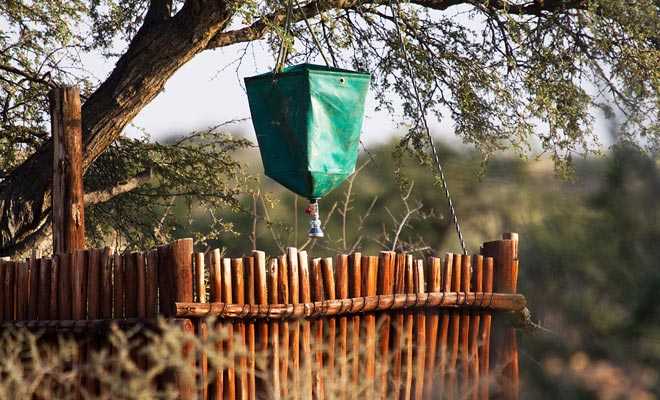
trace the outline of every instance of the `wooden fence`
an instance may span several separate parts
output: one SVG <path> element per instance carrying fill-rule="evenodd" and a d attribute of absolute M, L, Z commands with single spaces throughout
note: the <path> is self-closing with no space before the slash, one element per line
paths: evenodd
<path fill-rule="evenodd" d="M 310 258 L 306 252 L 289 247 L 284 255 L 268 259 L 260 250 L 241 258 L 222 258 L 218 249 L 204 255 L 194 253 L 189 238 L 145 252 L 113 254 L 110 248 L 87 250 L 45 258 L 0 262 L 0 314 L 3 328 L 20 327 L 52 333 L 72 333 L 81 340 L 81 360 L 104 345 L 101 340 L 110 325 L 156 327 L 156 317 L 167 317 L 172 324 L 202 340 L 213 337 L 215 353 L 232 354 L 230 362 L 219 367 L 201 350 L 194 359 L 195 376 L 167 378 L 176 382 L 182 398 L 228 399 L 281 398 L 376 398 L 517 399 L 518 381 L 516 333 L 511 324 L 511 313 L 525 309 L 525 297 L 516 293 L 518 236 L 505 234 L 504 239 L 484 244 L 480 255 L 445 254 L 444 258 L 414 259 L 411 255 L 382 252 L 377 256 L 364 256 L 359 253 L 328 258 Z M 90 381 L 81 383 L 92 396 L 103 393 L 102 384 Z"/>

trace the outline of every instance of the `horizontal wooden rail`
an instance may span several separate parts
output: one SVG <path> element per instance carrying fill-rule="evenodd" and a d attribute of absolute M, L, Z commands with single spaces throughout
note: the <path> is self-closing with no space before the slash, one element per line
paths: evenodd
<path fill-rule="evenodd" d="M 399 294 L 359 297 L 293 304 L 232 304 L 220 302 L 204 303 L 176 302 L 176 317 L 202 317 L 213 315 L 224 318 L 255 319 L 285 319 L 308 318 L 361 313 L 366 312 L 431 307 L 464 308 L 482 308 L 514 311 L 523 309 L 526 304 L 525 297 L 520 294 L 487 293 L 479 292 L 436 292 L 430 293 Z"/>

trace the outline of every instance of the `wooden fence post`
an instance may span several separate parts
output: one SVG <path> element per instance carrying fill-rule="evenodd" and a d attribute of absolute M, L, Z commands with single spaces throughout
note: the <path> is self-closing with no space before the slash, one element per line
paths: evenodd
<path fill-rule="evenodd" d="M 184 239 L 176 240 L 170 244 L 158 247 L 158 274 L 160 298 L 160 311 L 163 316 L 168 317 L 175 317 L 176 313 L 175 302 L 187 301 L 192 303 L 193 299 L 193 240 L 189 239 Z"/>
<path fill-rule="evenodd" d="M 519 396 L 519 375 L 516 330 L 512 325 L 510 312 L 498 311 L 494 315 L 492 323 L 491 342 L 492 343 L 490 365 L 492 366 L 491 370 L 502 371 L 497 380 L 498 386 L 491 392 L 495 398 L 500 398 L 508 400 L 517 400 Z M 514 233 L 504 233 L 503 240 L 484 243 L 482 249 L 482 254 L 487 257 L 494 257 L 494 283 L 493 292 L 502 293 L 516 293 L 518 270 L 518 235 Z"/>
<path fill-rule="evenodd" d="M 177 240 L 167 245 L 158 247 L 158 275 L 160 299 L 160 311 L 163 316 L 170 318 L 174 318 L 176 314 L 175 302 L 184 301 L 193 302 L 193 242 L 190 238 Z M 174 379 L 181 399 L 193 399 L 195 394 L 195 376 L 190 377 L 182 375 L 183 371 L 173 371 L 174 376 L 166 377 Z M 184 333 L 194 334 L 194 326 L 190 320 L 175 319 L 173 325 L 180 326 Z M 189 342 L 184 347 L 184 356 L 190 352 L 192 348 Z"/>
<path fill-rule="evenodd" d="M 53 254 L 70 253 L 78 249 L 85 249 L 84 214 L 82 171 L 82 141 L 81 108 L 79 89 L 67 87 L 54 89 L 49 93 L 51 121 L 51 128 L 53 139 L 53 188 L 52 192 L 53 228 Z"/>

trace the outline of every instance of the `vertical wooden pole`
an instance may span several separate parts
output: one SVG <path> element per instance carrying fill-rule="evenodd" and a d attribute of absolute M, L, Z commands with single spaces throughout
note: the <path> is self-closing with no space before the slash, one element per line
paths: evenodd
<path fill-rule="evenodd" d="M 392 375 L 390 396 L 397 399 L 401 397 L 402 383 L 402 365 L 405 340 L 404 333 L 404 312 L 396 312 L 394 318 L 394 325 L 392 342 L 393 346 L 392 363 L 393 374 Z M 405 283 L 405 277 L 406 273 L 405 268 L 405 263 L 406 255 L 400 253 L 396 255 L 394 270 L 394 294 L 401 294 L 406 292 Z"/>
<path fill-rule="evenodd" d="M 58 285 L 57 289 L 59 301 L 58 310 L 58 318 L 52 318 L 55 319 L 59 319 L 68 320 L 72 319 L 72 292 L 71 257 L 70 253 L 63 253 L 55 258 L 58 262 L 57 267 L 58 265 L 57 271 L 59 275 L 56 284 Z"/>
<path fill-rule="evenodd" d="M 125 296 L 124 261 L 123 257 L 119 254 L 115 254 L 114 257 L 113 286 L 113 318 L 118 319 L 125 318 L 124 309 L 125 302 L 124 300 Z"/>
<path fill-rule="evenodd" d="M 87 313 L 87 266 L 87 253 L 83 250 L 76 250 L 73 254 L 70 265 L 71 277 L 71 295 L 72 315 L 73 319 L 78 320 L 86 319 Z"/>
<path fill-rule="evenodd" d="M 33 250 L 32 257 L 28 261 L 28 301 L 27 320 L 36 320 L 38 315 L 39 293 L 39 282 L 40 256 Z"/>
<path fill-rule="evenodd" d="M 82 177 L 82 136 L 80 95 L 78 88 L 54 88 L 49 95 L 50 102 L 51 128 L 53 139 L 53 183 L 52 198 L 53 220 L 53 250 L 54 254 L 70 253 L 77 249 L 84 249 L 85 243 L 83 190 Z"/>
<path fill-rule="evenodd" d="M 337 339 L 341 336 L 337 334 L 337 318 L 331 318 L 327 320 L 327 333 L 325 337 L 329 339 L 324 346 L 326 355 L 324 358 L 325 369 L 333 374 L 333 377 L 338 375 L 338 370 L 335 369 L 336 361 L 336 357 Z M 325 258 L 321 260 L 321 265 L 323 276 L 323 280 L 325 299 L 330 300 L 336 299 L 336 285 L 332 261 L 332 258 Z M 323 380 L 320 384 L 328 391 L 329 386 L 340 381 L 335 378 L 334 377 L 327 386 Z M 317 373 L 321 374 L 321 370 Z M 331 379 L 326 377 L 323 379 Z"/>
<path fill-rule="evenodd" d="M 193 242 L 191 238 L 176 240 L 169 245 L 171 249 L 171 261 L 170 268 L 163 271 L 159 271 L 159 277 L 162 273 L 164 279 L 161 281 L 166 283 L 161 289 L 166 288 L 170 290 L 169 303 L 165 304 L 161 303 L 161 312 L 167 316 L 175 316 L 176 312 L 175 302 L 193 302 Z M 176 372 L 176 380 L 180 398 L 185 399 L 192 399 L 195 394 L 195 376 L 182 376 L 186 373 Z M 194 326 L 190 320 L 186 320 L 184 324 L 184 332 L 194 334 Z M 195 348 L 191 344 L 191 350 Z"/>
<path fill-rule="evenodd" d="M 438 365 L 438 370 L 439 384 L 437 389 L 439 393 L 444 393 L 448 385 L 450 368 L 448 368 L 449 358 L 449 330 L 451 317 L 450 310 L 446 308 L 442 308 L 440 312 L 440 323 L 439 327 L 440 333 L 439 339 L 440 347 L 440 351 Z M 442 272 L 441 292 L 451 292 L 454 278 L 454 274 L 453 255 L 448 252 L 445 256 Z"/>
<path fill-rule="evenodd" d="M 415 374 L 413 361 L 414 351 L 414 338 L 413 334 L 414 330 L 414 315 L 412 310 L 409 310 L 404 313 L 405 319 L 404 335 L 405 343 L 403 347 L 405 352 L 404 370 L 405 376 L 403 379 L 403 390 L 402 397 L 406 399 L 411 399 L 412 397 L 413 379 Z M 415 293 L 414 286 L 413 258 L 411 254 L 406 254 L 404 264 L 405 273 L 404 278 L 404 282 L 405 286 L 404 293 Z"/>
<path fill-rule="evenodd" d="M 9 261 L 2 258 L 0 258 L 0 317 L 1 320 L 6 320 L 8 319 L 5 314 L 5 307 L 7 299 L 8 293 L 7 289 L 5 286 L 5 277 L 6 263 Z"/>
<path fill-rule="evenodd" d="M 88 319 L 97 319 L 101 318 L 101 306 L 102 302 L 101 289 L 101 275 L 102 251 L 98 249 L 90 249 L 88 255 L 87 282 L 87 304 L 88 308 L 87 313 Z"/>
<path fill-rule="evenodd" d="M 230 354 L 229 362 L 225 371 L 224 382 L 225 387 L 223 389 L 226 398 L 232 399 L 236 399 L 236 386 L 235 377 L 236 373 L 234 355 L 231 353 L 235 351 L 234 342 L 234 325 L 231 321 L 226 324 L 227 339 L 226 344 L 227 353 Z M 231 259 L 227 258 L 223 258 L 221 264 L 222 285 L 221 292 L 223 302 L 229 304 L 233 303 L 231 263 Z"/>
<path fill-rule="evenodd" d="M 519 396 L 518 357 L 516 334 L 516 330 L 512 327 L 509 313 L 497 312 L 494 316 L 492 324 L 492 346 L 490 364 L 502 370 L 496 390 L 502 399 L 517 400 Z M 516 293 L 518 266 L 518 235 L 514 233 L 505 233 L 502 240 L 483 244 L 483 255 L 494 258 L 494 292 L 505 293 Z"/>
<path fill-rule="evenodd" d="M 29 287 L 28 274 L 28 262 L 24 261 L 16 263 L 16 281 L 15 285 L 16 295 L 16 303 L 15 307 L 16 311 L 16 320 L 27 320 L 27 312 L 29 296 L 28 287 Z"/>
<path fill-rule="evenodd" d="M 146 252 L 138 252 L 135 259 L 136 263 L 137 283 L 137 315 L 139 318 L 143 318 L 147 316 L 147 294 L 146 296 L 147 290 L 146 265 L 145 258 L 146 260 Z"/>
<path fill-rule="evenodd" d="M 248 353 L 248 368 L 248 389 L 247 396 L 250 400 L 256 398 L 256 360 L 255 356 L 256 350 L 256 327 L 254 321 L 247 321 L 245 326 L 246 330 L 246 341 Z M 255 284 L 256 280 L 255 273 L 255 258 L 252 256 L 246 256 L 243 260 L 245 279 L 244 277 L 245 293 L 245 304 L 255 304 L 256 292 Z"/>
<path fill-rule="evenodd" d="M 46 258 L 40 258 L 39 277 L 39 296 L 37 316 L 38 320 L 49 320 L 50 310 L 49 308 L 51 303 L 50 293 L 51 283 L 51 260 Z"/>
<path fill-rule="evenodd" d="M 105 247 L 103 250 L 101 264 L 101 275 L 100 280 L 102 301 L 101 299 L 101 319 L 108 319 L 112 318 L 113 302 L 113 250 L 109 247 Z"/>
<path fill-rule="evenodd" d="M 470 312 L 466 309 L 460 310 L 459 347 L 458 374 L 460 383 L 458 387 L 460 398 L 466 398 L 470 392 L 469 381 L 470 366 L 469 359 L 469 346 Z M 466 293 L 470 292 L 472 266 L 470 256 L 463 255 L 461 265 L 461 291 Z"/>
<path fill-rule="evenodd" d="M 268 279 L 268 272 L 265 252 L 255 250 L 251 253 L 255 263 L 254 269 L 255 271 L 255 303 L 264 305 L 268 303 Z M 255 346 L 260 355 L 267 354 L 269 343 L 269 327 L 268 322 L 259 321 L 256 327 L 257 337 Z M 257 393 L 267 393 L 268 388 L 267 379 L 267 369 L 262 367 L 257 375 L 256 388 Z M 269 364 L 274 367 L 276 362 Z"/>
<path fill-rule="evenodd" d="M 301 388 L 300 357 L 300 321 L 294 320 L 289 323 L 290 329 L 290 334 L 289 359 L 291 363 L 289 370 L 290 384 L 293 390 L 289 391 L 293 400 L 300 400 Z M 298 249 L 291 247 L 287 248 L 289 295 L 289 301 L 293 304 L 299 304 L 300 300 L 299 262 L 298 257 Z"/>
<path fill-rule="evenodd" d="M 432 308 L 427 311 L 427 349 L 424 381 L 424 398 L 428 399 L 433 398 L 434 390 L 437 390 L 437 385 L 434 385 L 434 375 L 437 371 L 435 369 L 437 353 L 437 341 L 440 316 L 440 312 L 438 308 Z M 427 264 L 427 284 L 428 292 L 440 292 L 442 284 L 441 267 L 441 258 L 429 257 Z"/>
<path fill-rule="evenodd" d="M 336 362 L 338 365 L 337 371 L 338 375 L 338 384 L 336 385 L 339 389 L 335 392 L 338 399 L 344 400 L 347 396 L 349 368 L 349 362 L 347 358 L 348 342 L 348 316 L 338 316 L 338 328 L 339 332 L 337 336 L 337 342 L 335 354 Z M 349 298 L 349 256 L 340 253 L 337 257 L 337 264 L 334 277 L 336 289 L 335 289 L 337 297 L 341 299 Z"/>
<path fill-rule="evenodd" d="M 87 262 L 88 256 L 85 250 L 79 249 L 74 251 L 71 260 L 70 268 L 71 290 L 71 311 L 72 319 L 77 320 L 83 320 L 87 318 L 87 271 L 88 267 Z M 76 384 L 80 388 L 86 387 L 87 383 L 84 374 L 82 372 L 88 350 L 88 344 L 81 342 L 76 342 L 78 352 L 74 359 L 76 378 Z M 72 398 L 77 400 L 83 397 L 77 392 Z"/>
<path fill-rule="evenodd" d="M 349 373 L 351 380 L 350 385 L 355 388 L 360 387 L 363 375 L 364 366 L 359 363 L 364 362 L 363 355 L 361 358 L 360 349 L 361 345 L 360 336 L 361 316 L 358 314 L 353 314 L 351 317 L 348 334 L 351 338 L 350 348 L 348 348 L 348 353 L 351 357 L 352 362 L 350 366 Z M 361 262 L 362 258 L 361 253 L 357 252 L 349 255 L 348 261 L 349 297 L 356 298 L 362 296 L 362 287 Z"/>
<path fill-rule="evenodd" d="M 279 368 L 280 376 L 280 381 L 281 397 L 285 399 L 293 398 L 289 395 L 289 390 L 291 385 L 288 377 L 289 371 L 289 361 L 292 352 L 290 347 L 291 335 L 291 329 L 287 320 L 281 320 L 279 327 L 280 364 Z M 278 302 L 282 304 L 289 304 L 289 263 L 287 255 L 284 254 L 278 257 Z"/>
<path fill-rule="evenodd" d="M 46 319 L 59 319 L 60 313 L 60 298 L 63 294 L 62 293 L 62 289 L 60 286 L 60 271 L 59 273 L 60 265 L 60 261 L 58 256 L 54 256 L 51 262 L 51 274 L 49 295 L 50 301 L 49 308 L 49 314 Z"/>
<path fill-rule="evenodd" d="M 184 360 L 194 363 L 194 354 L 195 346 L 192 337 L 194 336 L 194 323 L 189 319 L 173 319 L 173 325 L 181 329 L 185 336 L 192 338 L 189 340 L 185 339 L 182 348 L 182 356 Z M 195 399 L 195 374 L 187 374 L 180 371 L 174 371 L 172 378 L 174 380 L 178 393 L 178 398 L 183 399 Z M 192 262 L 192 247 L 191 249 L 191 264 Z"/>
<path fill-rule="evenodd" d="M 194 262 L 195 268 L 194 272 L 195 290 L 195 298 L 198 303 L 206 303 L 206 287 L 205 274 L 204 253 L 194 253 Z M 199 379 L 197 395 L 202 399 L 207 399 L 209 391 L 208 382 L 208 357 L 205 351 L 199 350 L 196 361 L 200 363 L 199 372 Z M 202 343 L 206 343 L 208 339 L 207 324 L 205 319 L 200 318 L 195 321 L 195 328 L 197 337 L 201 339 Z M 145 279 L 146 282 L 146 274 Z"/>
<path fill-rule="evenodd" d="M 327 366 L 324 360 L 323 347 L 323 329 L 324 321 L 318 317 L 313 323 L 314 349 L 314 365 L 309 367 L 313 372 L 313 391 L 315 399 L 325 400 L 324 385 L 324 379 L 322 371 L 323 367 L 327 371 L 335 372 Z M 315 302 L 318 301 L 323 301 L 323 270 L 321 258 L 316 258 L 311 261 L 310 277 L 311 281 L 311 300 Z M 329 339 L 325 346 L 329 349 L 334 346 L 335 335 L 328 337 Z M 329 271 L 330 277 L 333 272 Z"/>
<path fill-rule="evenodd" d="M 304 320 L 301 324 L 301 334 L 300 349 L 301 367 L 299 375 L 300 383 L 300 397 L 309 399 L 313 398 L 312 363 L 311 338 L 311 328 L 309 320 Z M 299 269 L 299 301 L 303 303 L 311 302 L 312 291 L 311 286 L 310 269 L 307 254 L 304 250 L 298 253 Z M 322 367 L 322 364 L 317 367 Z"/>
<path fill-rule="evenodd" d="M 132 252 L 123 255 L 124 271 L 124 316 L 128 318 L 133 318 L 137 317 L 138 311 L 138 273 L 137 260 L 138 252 Z"/>
<path fill-rule="evenodd" d="M 233 295 L 230 302 L 237 304 L 245 304 L 245 279 L 243 260 L 242 258 L 236 258 L 231 260 L 231 273 L 232 291 Z M 247 400 L 249 392 L 248 367 L 248 361 L 246 355 L 242 354 L 238 357 L 238 366 L 236 374 L 237 395 L 236 399 Z M 247 349 L 246 330 L 246 323 L 239 318 L 236 323 L 236 336 L 239 342 L 237 347 L 243 349 Z"/>
<path fill-rule="evenodd" d="M 101 318 L 101 306 L 103 301 L 101 287 L 102 250 L 96 249 L 89 249 L 88 254 L 87 283 L 87 318 L 92 320 Z M 100 381 L 88 375 L 86 378 L 86 389 L 91 398 L 100 395 Z M 98 353 L 101 349 L 101 341 L 99 337 L 90 338 L 90 342 L 86 348 L 87 353 L 85 360 L 87 362 L 91 361 L 93 353 Z"/>
<path fill-rule="evenodd" d="M 389 354 L 390 331 L 392 318 L 390 313 L 384 313 L 380 318 L 379 322 L 380 330 L 379 345 L 379 350 L 378 377 L 378 398 L 382 399 L 387 398 L 389 367 L 391 362 Z M 394 266 L 396 259 L 396 253 L 382 250 L 379 254 L 378 264 L 377 295 L 392 295 L 394 288 Z"/>
<path fill-rule="evenodd" d="M 134 254 L 136 271 L 135 275 L 137 284 L 136 285 L 136 316 L 139 318 L 143 318 L 147 317 L 147 285 L 146 268 L 147 252 L 138 252 Z M 137 364 L 141 371 L 148 371 L 148 356 L 141 354 L 138 350 L 134 356 Z"/>
<path fill-rule="evenodd" d="M 5 265 L 4 278 L 4 288 L 3 293 L 4 303 L 4 320 L 15 320 L 15 261 L 9 261 L 4 264 Z"/>
<path fill-rule="evenodd" d="M 280 341 L 279 326 L 278 322 L 273 322 L 270 326 L 271 344 L 271 348 L 269 360 L 272 370 L 270 377 L 272 384 L 272 390 L 270 394 L 273 399 L 277 400 L 281 399 L 282 388 L 281 385 L 280 358 Z M 268 261 L 267 278 L 267 286 L 268 304 L 278 304 L 279 273 L 279 266 L 278 259 L 274 258 Z"/>
<path fill-rule="evenodd" d="M 426 312 L 422 309 L 418 309 L 414 311 L 415 319 L 415 335 L 414 362 L 413 366 L 414 370 L 414 375 L 413 398 L 423 400 L 423 390 L 427 344 L 426 331 Z M 413 275 L 414 283 L 413 287 L 414 293 L 426 293 L 425 286 L 424 264 L 422 260 L 415 260 L 413 266 Z"/>
<path fill-rule="evenodd" d="M 469 382 L 470 394 L 469 398 L 473 400 L 478 400 L 480 381 L 479 358 L 479 329 L 481 322 L 481 311 L 477 309 L 471 310 L 470 325 L 470 334 L 469 353 L 470 371 Z M 475 254 L 472 258 L 472 265 L 473 269 L 471 279 L 472 279 L 471 286 L 474 292 L 483 292 L 483 256 Z"/>
<path fill-rule="evenodd" d="M 167 317 L 174 317 L 176 314 L 175 302 L 193 302 L 193 242 L 191 238 L 176 240 L 167 246 L 170 251 L 165 251 L 161 260 L 161 252 L 159 247 L 159 268 L 158 275 L 160 282 L 161 305 L 160 310 L 163 315 Z M 168 255 L 170 259 L 167 260 Z"/>
<path fill-rule="evenodd" d="M 479 368 L 481 377 L 479 388 L 479 400 L 488 400 L 490 397 L 489 380 L 490 382 L 490 359 L 492 310 L 483 309 L 482 314 L 482 322 L 480 334 L 481 344 L 481 349 L 479 361 Z M 483 274 L 483 293 L 493 293 L 493 267 L 494 263 L 492 257 L 484 257 Z"/>
<path fill-rule="evenodd" d="M 457 366 L 459 350 L 460 330 L 460 310 L 452 308 L 449 312 L 450 323 L 449 324 L 448 351 L 448 363 L 447 370 L 448 374 L 447 391 L 447 399 L 460 398 L 457 395 Z M 462 272 L 462 255 L 458 254 L 453 254 L 452 286 L 451 291 L 456 292 L 461 292 Z"/>
<path fill-rule="evenodd" d="M 362 318 L 365 328 L 363 345 L 366 341 L 366 351 L 363 359 L 361 363 L 360 377 L 365 377 L 369 389 L 364 394 L 364 399 L 373 399 L 377 397 L 374 389 L 375 377 L 376 340 L 376 316 L 372 313 L 365 313 Z M 378 257 L 374 256 L 363 256 L 361 262 L 362 288 L 362 296 L 375 296 L 377 292 L 378 268 Z"/>
<path fill-rule="evenodd" d="M 157 271 L 158 259 L 158 249 L 152 249 L 147 253 L 146 278 L 146 309 L 147 317 L 156 317 L 158 314 L 158 275 Z"/>
<path fill-rule="evenodd" d="M 213 249 L 209 254 L 209 284 L 210 288 L 209 292 L 210 302 L 218 302 L 222 301 L 222 281 L 221 260 L 220 251 L 217 249 Z M 223 399 L 223 387 L 224 383 L 223 376 L 223 371 L 221 367 L 214 370 L 215 376 L 215 380 L 209 389 L 209 400 L 219 400 Z M 217 338 L 216 347 L 217 354 L 223 354 L 224 345 L 223 340 Z M 216 323 L 214 327 L 217 335 L 222 328 L 222 325 Z"/>

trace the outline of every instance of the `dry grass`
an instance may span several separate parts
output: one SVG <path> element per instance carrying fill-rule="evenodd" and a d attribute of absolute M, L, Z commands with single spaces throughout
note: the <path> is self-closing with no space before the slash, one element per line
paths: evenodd
<path fill-rule="evenodd" d="M 280 332 L 277 340 L 281 346 L 278 360 L 273 360 L 272 339 L 267 350 L 249 352 L 241 337 L 233 336 L 231 351 L 227 346 L 230 336 L 226 329 L 208 329 L 206 338 L 185 333 L 178 327 L 161 321 L 160 331 L 111 329 L 107 336 L 75 341 L 72 337 L 51 338 L 24 330 L 4 330 L 0 336 L 0 399 L 19 399 L 176 399 L 181 397 L 178 388 L 185 383 L 196 393 L 193 397 L 202 399 L 205 385 L 212 392 L 217 370 L 223 371 L 225 379 L 229 371 L 237 377 L 254 374 L 257 399 L 308 399 L 312 393 L 322 392 L 325 399 L 360 399 L 379 398 L 382 393 L 387 398 L 415 396 L 418 379 L 423 379 L 424 373 L 416 369 L 419 352 L 403 334 L 394 336 L 394 329 L 390 330 L 390 349 L 384 357 L 378 349 L 381 339 L 382 325 L 377 325 L 375 337 L 365 337 L 363 329 L 358 337 L 348 336 L 345 344 L 339 342 L 336 336 L 329 337 L 326 323 L 322 342 L 315 342 L 313 334 L 308 346 L 301 345 L 295 354 L 284 351 L 281 342 L 308 328 L 314 333 L 314 322 L 291 322 L 285 335 Z M 476 387 L 464 388 L 461 395 L 454 398 L 472 398 Z M 203 356 L 207 360 L 209 372 L 204 380 L 200 362 Z M 461 385 L 460 371 L 445 368 L 447 373 L 455 372 L 456 386 Z M 254 361 L 255 369 L 242 369 L 243 360 Z M 401 374 L 396 377 L 396 360 L 401 360 Z M 347 348 L 345 356 L 339 349 L 344 344 Z M 293 368 L 296 356 L 299 360 L 299 368 Z M 443 398 L 442 393 L 434 392 L 435 398 Z M 217 345 L 218 341 L 225 344 L 221 350 Z M 392 342 L 397 336 L 398 345 Z M 285 364 L 287 368 L 286 374 L 282 369 Z M 382 385 L 386 382 L 387 392 Z"/>

